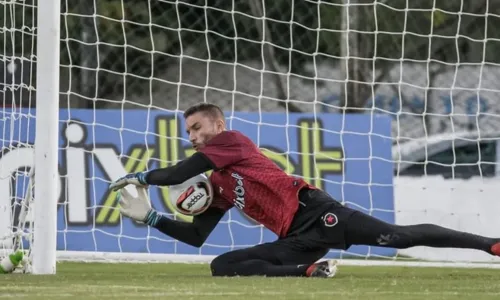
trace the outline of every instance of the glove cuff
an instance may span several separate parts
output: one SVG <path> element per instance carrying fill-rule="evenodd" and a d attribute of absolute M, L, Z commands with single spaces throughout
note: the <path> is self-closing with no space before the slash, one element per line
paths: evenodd
<path fill-rule="evenodd" d="M 150 209 L 146 215 L 145 219 L 143 222 L 148 225 L 154 227 L 156 226 L 158 222 L 161 218 L 161 216 L 158 212 L 153 209 Z"/>
<path fill-rule="evenodd" d="M 147 172 L 139 172 L 136 177 L 140 184 L 144 185 L 148 185 L 146 181 Z"/>

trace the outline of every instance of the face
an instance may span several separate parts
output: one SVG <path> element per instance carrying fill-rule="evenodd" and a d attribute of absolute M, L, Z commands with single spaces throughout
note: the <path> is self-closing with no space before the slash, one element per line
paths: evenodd
<path fill-rule="evenodd" d="M 185 123 L 187 132 L 189 136 L 189 139 L 192 144 L 194 149 L 197 151 L 204 147 L 207 142 L 212 138 L 223 131 L 225 127 L 224 121 L 220 119 L 211 117 L 211 116 L 202 112 L 197 112 L 186 118 Z"/>

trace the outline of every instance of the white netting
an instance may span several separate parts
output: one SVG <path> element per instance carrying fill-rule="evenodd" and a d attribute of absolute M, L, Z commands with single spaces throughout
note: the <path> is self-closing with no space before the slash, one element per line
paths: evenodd
<path fill-rule="evenodd" d="M 64 0 L 62 4 L 61 34 L 60 199 L 58 214 L 58 250 L 74 255 L 73 251 L 168 254 L 183 255 L 195 254 L 212 255 L 274 239 L 272 235 L 235 210 L 228 213 L 204 246 L 198 249 L 180 243 L 151 229 L 120 219 L 114 195 L 106 190 L 109 181 L 125 173 L 167 166 L 192 153 L 183 130 L 182 111 L 194 103 L 206 101 L 220 105 L 227 113 L 228 127 L 246 132 L 277 163 L 289 172 L 305 178 L 350 205 L 388 221 L 400 223 L 430 222 L 489 235 L 500 225 L 492 214 L 497 187 L 487 181 L 460 181 L 474 176 L 481 179 L 497 176 L 498 87 L 500 55 L 497 50 L 500 34 L 495 25 L 500 15 L 500 3 L 496 1 L 365 1 L 361 0 L 339 1 L 202 1 Z M 0 14 L 3 18 L 0 34 L 0 80 L 4 109 L 2 116 L 2 146 L 5 153 L 20 151 L 33 143 L 33 115 L 38 101 L 33 92 L 36 0 L 0 1 Z M 4 207 L 12 208 L 12 199 L 23 199 L 27 187 L 12 179 L 16 169 L 27 166 L 27 162 L 7 164 L 1 159 Z M 418 249 L 402 254 L 431 259 L 490 260 L 475 252 L 429 252 Z M 400 257 L 395 250 L 353 246 L 349 251 L 332 251 L 331 256 L 380 257 Z M 168 212 L 168 188 L 151 190 L 154 206 Z M 1 228 L 11 237 L 11 220 Z M 433 175 L 455 179 L 439 181 Z"/>
<path fill-rule="evenodd" d="M 32 107 L 34 103 L 34 83 L 35 75 L 33 71 L 35 52 L 35 21 L 36 9 L 31 1 L 24 2 L 16 1 L 0 1 L 0 15 L 2 19 L 0 27 L 0 105 L 1 109 L 0 126 L 2 130 L 1 138 L 0 189 L 2 194 L 0 218 L 1 222 L 0 229 L 0 257 L 10 254 L 17 249 L 22 250 L 31 243 L 33 236 L 31 231 L 33 210 L 31 209 L 33 188 L 33 167 L 34 151 L 32 145 L 27 140 L 27 135 L 33 134 L 34 128 L 29 109 L 20 112 L 21 107 Z M 26 259 L 30 256 L 29 249 L 26 250 Z M 25 269 L 29 271 L 29 264 L 25 264 Z"/>

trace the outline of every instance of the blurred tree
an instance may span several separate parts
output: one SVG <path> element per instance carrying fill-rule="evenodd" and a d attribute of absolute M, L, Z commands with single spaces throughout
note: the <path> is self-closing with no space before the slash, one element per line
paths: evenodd
<path fill-rule="evenodd" d="M 22 2 L 0 1 L 0 17 L 1 21 L 0 30 L 0 109 L 7 107 L 33 107 L 35 103 L 34 93 L 35 75 L 33 71 L 33 61 L 36 51 L 36 25 L 34 17 L 36 11 L 33 0 L 26 0 Z"/>
<path fill-rule="evenodd" d="M 306 78 L 314 78 L 314 74 L 309 74 L 304 65 L 321 62 L 344 68 L 343 79 L 349 79 L 344 90 L 344 106 L 347 111 L 359 111 L 354 108 L 363 107 L 379 84 L 383 82 L 392 64 L 404 61 L 434 62 L 443 64 L 488 62 L 500 63 L 499 39 L 500 33 L 496 25 L 500 11 L 500 1 L 478 0 L 474 1 L 454 0 L 443 1 L 425 0 L 416 1 L 390 0 L 327 0 L 323 1 L 299 0 L 241 0 L 227 1 L 221 0 L 157 1 L 111 0 L 90 1 L 84 0 L 67 0 L 62 2 L 62 37 L 61 44 L 62 64 L 71 79 L 63 78 L 80 99 L 96 100 L 84 102 L 87 107 L 100 107 L 100 99 L 124 100 L 132 93 L 142 93 L 150 91 L 151 78 L 165 71 L 171 59 L 187 52 L 198 58 L 223 61 L 262 60 L 261 40 L 265 39 L 275 62 L 285 68 L 285 72 L 302 75 Z M 36 45 L 32 35 L 36 22 L 36 0 L 0 1 L 0 15 L 4 17 L 0 31 L 0 57 L 23 56 L 30 60 Z M 266 35 L 260 30 L 261 16 L 265 16 Z M 252 4 L 259 2 L 261 11 L 252 10 Z"/>
<path fill-rule="evenodd" d="M 480 62 L 487 59 L 482 55 L 486 38 L 498 38 L 500 31 L 491 30 L 485 35 L 486 21 L 493 23 L 497 18 L 485 19 L 488 2 L 490 11 L 499 11 L 498 1 L 495 8 L 491 1 L 464 1 L 456 0 L 439 2 L 428 0 L 408 2 L 397 0 L 375 1 L 368 0 L 344 0 L 342 31 L 344 35 L 341 40 L 342 57 L 348 61 L 343 63 L 345 78 L 349 80 L 346 84 L 343 97 L 345 110 L 356 113 L 358 107 L 363 107 L 379 84 L 384 82 L 384 78 L 392 65 L 401 61 L 440 63 L 441 68 L 432 68 L 427 80 L 433 79 L 447 64 Z M 489 52 L 495 62 L 499 62 L 500 55 Z M 432 87 L 433 82 L 428 82 L 428 86 Z"/>

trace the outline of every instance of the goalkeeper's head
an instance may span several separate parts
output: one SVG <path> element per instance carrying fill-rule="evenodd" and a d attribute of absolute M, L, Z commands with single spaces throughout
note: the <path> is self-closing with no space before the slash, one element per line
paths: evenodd
<path fill-rule="evenodd" d="M 224 115 L 220 107 L 214 104 L 202 102 L 190 107 L 184 112 L 186 130 L 189 136 L 189 139 L 196 151 L 200 150 L 209 140 L 226 129 L 225 120 Z"/>

